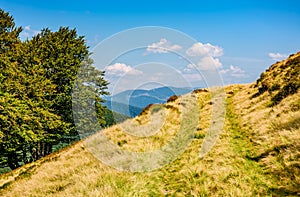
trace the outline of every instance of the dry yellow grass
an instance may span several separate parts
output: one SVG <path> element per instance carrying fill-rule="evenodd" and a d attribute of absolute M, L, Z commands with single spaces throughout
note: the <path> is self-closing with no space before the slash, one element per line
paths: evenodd
<path fill-rule="evenodd" d="M 199 159 L 199 150 L 211 120 L 211 105 L 208 93 L 201 93 L 197 94 L 201 108 L 200 110 L 199 123 L 195 138 L 185 152 L 177 160 L 163 168 L 150 172 L 141 173 L 121 172 L 102 163 L 98 160 L 87 150 L 82 142 L 76 144 L 67 150 L 55 155 L 53 159 L 40 164 L 35 168 L 23 174 L 9 185 L 1 190 L 1 196 L 152 196 L 174 195 L 179 196 L 239 196 L 270 195 L 276 191 L 271 189 L 280 186 L 281 182 L 276 180 L 266 169 L 261 167 L 260 162 L 249 160 L 245 157 L 248 150 L 252 150 L 253 144 L 248 139 L 256 143 L 255 139 L 266 138 L 274 136 L 268 136 L 260 130 L 263 124 L 270 125 L 263 114 L 269 114 L 269 109 L 264 109 L 264 99 L 249 101 L 247 97 L 251 95 L 248 91 L 256 91 L 247 86 L 230 86 L 226 91 L 236 91 L 235 96 L 228 100 L 227 112 L 236 108 L 238 113 L 227 117 L 224 129 L 214 147 L 203 159 Z M 136 142 L 135 136 L 127 136 L 114 126 L 104 132 L 115 142 L 126 139 L 127 150 L 148 150 L 161 144 L 156 142 L 160 138 L 165 138 L 162 131 L 156 133 L 157 137 L 141 139 L 146 141 Z M 250 126 L 253 132 L 257 132 L 256 138 L 251 138 L 251 132 L 239 137 L 236 130 L 241 129 L 245 132 Z M 256 114 L 251 118 L 245 110 Z M 261 111 L 252 110 L 253 105 L 261 109 Z M 169 103 L 169 104 L 177 107 L 178 103 Z M 240 128 L 236 125 L 239 121 L 241 117 Z M 176 110 L 169 108 L 170 113 Z M 118 133 L 115 139 L 113 133 Z M 272 137 L 269 142 L 274 142 Z M 1 179 L 6 179 L 4 174 Z M 295 98 L 289 98 L 292 102 Z M 147 119 L 146 116 L 139 119 Z M 261 145 L 262 149 L 267 145 Z M 278 109 L 283 110 L 279 105 Z M 166 141 L 162 139 L 161 143 Z"/>
<path fill-rule="evenodd" d="M 45 159 L 23 167 L 0 177 L 1 189 L 0 196 L 293 196 L 300 195 L 300 92 L 292 93 L 271 108 L 270 103 L 273 93 L 267 91 L 254 97 L 258 90 L 254 83 L 247 85 L 232 85 L 225 88 L 226 93 L 226 115 L 225 124 L 215 145 L 203 158 L 199 158 L 199 151 L 213 121 L 212 114 L 213 106 L 212 95 L 208 92 L 191 93 L 165 105 L 154 105 L 147 111 L 143 115 L 102 131 L 110 141 L 127 151 L 144 152 L 155 150 L 169 143 L 180 130 L 181 121 L 188 122 L 189 127 L 184 127 L 188 130 L 194 129 L 193 124 L 197 123 L 194 137 L 183 153 L 174 161 L 161 168 L 147 172 L 132 172 L 120 171 L 101 162 L 91 153 L 90 148 L 100 143 L 98 134 L 95 135 Z M 185 110 L 198 113 L 197 118 L 182 119 L 182 114 Z M 150 132 L 151 136 L 147 136 Z"/>
<path fill-rule="evenodd" d="M 288 97 L 283 100 L 277 105 L 273 107 L 268 107 L 269 97 L 267 92 L 260 97 L 252 99 L 248 99 L 257 90 L 251 85 L 246 88 L 241 89 L 234 98 L 235 107 L 243 123 L 243 129 L 248 131 L 247 136 L 253 146 L 250 153 L 249 157 L 261 164 L 265 170 L 276 178 L 278 182 L 277 190 L 282 191 L 287 194 L 299 194 L 300 189 L 300 110 L 295 108 L 295 105 L 300 104 L 300 96 L 299 92 Z"/>

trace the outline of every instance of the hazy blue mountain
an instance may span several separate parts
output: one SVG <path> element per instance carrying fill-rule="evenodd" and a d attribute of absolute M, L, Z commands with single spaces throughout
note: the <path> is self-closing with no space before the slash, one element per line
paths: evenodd
<path fill-rule="evenodd" d="M 139 114 L 142 110 L 144 108 L 148 105 L 154 103 L 154 104 L 165 103 L 170 96 L 175 95 L 180 95 L 185 94 L 193 90 L 192 88 L 186 88 L 164 87 L 159 87 L 161 88 L 157 88 L 149 90 L 138 89 L 134 90 L 128 90 L 109 97 L 105 97 L 106 102 L 104 105 L 108 107 L 110 109 L 119 113 L 123 114 L 127 116 L 133 117 Z"/>
<path fill-rule="evenodd" d="M 114 112 L 118 112 L 116 113 L 122 114 L 128 117 L 134 117 L 140 114 L 140 112 L 144 109 L 142 108 L 141 108 L 129 105 L 122 103 L 117 102 L 108 100 L 106 100 L 103 105 L 108 106 L 106 107 Z M 115 121 L 119 122 L 118 120 Z"/>

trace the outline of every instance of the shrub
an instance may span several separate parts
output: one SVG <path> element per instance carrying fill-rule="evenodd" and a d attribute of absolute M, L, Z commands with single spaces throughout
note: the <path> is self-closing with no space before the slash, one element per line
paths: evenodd
<path fill-rule="evenodd" d="M 272 101 L 271 105 L 274 106 L 272 105 L 277 105 L 282 100 L 288 96 L 296 93 L 298 90 L 300 86 L 299 82 L 290 82 L 282 88 L 275 96 L 271 98 L 271 103 Z"/>
<path fill-rule="evenodd" d="M 170 97 L 167 101 L 168 102 L 173 102 L 177 100 L 178 98 L 178 96 L 176 95 L 174 95 Z"/>

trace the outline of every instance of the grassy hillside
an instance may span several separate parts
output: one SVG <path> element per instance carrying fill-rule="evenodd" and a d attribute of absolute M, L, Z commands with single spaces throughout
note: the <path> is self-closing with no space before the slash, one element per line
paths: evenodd
<path fill-rule="evenodd" d="M 232 85 L 225 88 L 226 96 L 226 114 L 224 127 L 215 145 L 208 154 L 201 158 L 199 156 L 199 151 L 211 123 L 214 124 L 211 114 L 214 101 L 209 91 L 195 91 L 163 105 L 153 105 L 143 112 L 140 116 L 104 130 L 105 136 L 119 146 L 126 150 L 139 152 L 157 149 L 165 144 L 180 131 L 180 124 L 186 124 L 185 130 L 188 134 L 195 127 L 196 132 L 184 153 L 174 161 L 157 170 L 146 172 L 133 172 L 119 171 L 102 163 L 93 156 L 85 144 L 99 144 L 99 133 L 83 141 L 79 142 L 59 152 L 6 174 L 0 176 L 0 196 L 285 196 L 295 196 L 300 195 L 300 109 L 299 74 L 300 66 L 299 61 L 300 55 L 299 53 L 286 60 L 272 65 L 255 83 L 246 85 Z M 183 119 L 181 115 L 184 111 L 197 112 L 196 118 Z M 149 132 L 154 132 L 151 137 L 137 137 L 127 134 L 125 130 L 131 130 L 137 134 L 145 135 Z M 157 125 L 161 125 L 155 134 Z"/>

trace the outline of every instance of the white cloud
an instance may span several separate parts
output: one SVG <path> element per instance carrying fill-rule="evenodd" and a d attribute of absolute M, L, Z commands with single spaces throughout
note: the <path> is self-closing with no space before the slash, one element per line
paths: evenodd
<path fill-rule="evenodd" d="M 238 77 L 242 77 L 246 76 L 245 73 L 245 71 L 240 68 L 236 66 L 230 65 L 231 76 Z"/>
<path fill-rule="evenodd" d="M 217 68 L 221 68 L 222 66 L 222 64 L 219 59 L 211 57 L 212 56 L 206 56 L 208 57 L 204 57 L 200 60 L 201 61 L 197 63 L 198 68 L 201 70 L 213 70 Z"/>
<path fill-rule="evenodd" d="M 182 47 L 178 45 L 174 44 L 173 46 L 169 41 L 166 40 L 168 39 L 162 38 L 159 42 L 155 43 L 152 43 L 150 46 L 149 44 L 146 50 L 149 52 L 158 53 L 167 53 L 171 51 L 173 51 L 180 50 Z"/>
<path fill-rule="evenodd" d="M 227 69 L 223 69 L 218 72 L 223 75 L 229 72 L 231 70 Z"/>
<path fill-rule="evenodd" d="M 224 69 L 220 70 L 220 73 L 224 75 L 224 74 L 228 74 L 233 77 L 245 77 L 247 76 L 246 72 L 237 66 L 231 65 L 230 65 L 229 69 Z"/>
<path fill-rule="evenodd" d="M 121 63 L 116 63 L 112 65 L 110 65 L 105 67 L 106 74 L 111 75 L 119 76 L 128 75 L 139 75 L 143 74 L 143 72 L 139 70 L 135 69 L 130 66 L 125 65 L 127 64 Z"/>
<path fill-rule="evenodd" d="M 196 64 L 198 65 L 192 64 L 188 64 L 187 67 L 183 69 L 183 73 L 189 74 L 192 73 L 197 72 L 197 69 L 202 70 L 213 70 L 222 68 L 222 64 L 218 58 L 214 58 L 210 56 L 206 56 L 208 57 L 204 57 Z"/>
<path fill-rule="evenodd" d="M 186 51 L 186 53 L 187 55 L 192 57 L 197 56 L 205 56 L 218 57 L 223 55 L 223 49 L 221 47 L 212 45 L 210 43 L 204 44 L 203 44 L 199 42 L 196 43 Z"/>
<path fill-rule="evenodd" d="M 31 29 L 31 27 L 32 26 L 28 25 L 26 26 L 25 26 L 23 31 L 22 31 L 20 36 L 21 36 L 22 39 L 25 39 L 30 38 L 40 33 L 42 31 L 36 30 Z"/>
<path fill-rule="evenodd" d="M 186 54 L 190 57 L 192 58 L 196 58 L 198 62 L 196 66 L 192 64 L 189 64 L 183 71 L 183 72 L 188 73 L 190 73 L 197 68 L 200 70 L 214 70 L 217 68 L 221 68 L 222 64 L 218 58 L 215 57 L 219 57 L 223 55 L 223 50 L 220 46 L 215 46 L 209 43 L 204 44 L 199 42 L 193 44 L 190 48 L 186 50 Z"/>
<path fill-rule="evenodd" d="M 30 30 L 30 25 L 26 26 L 25 26 L 24 30 L 30 31 L 31 29 Z"/>
<path fill-rule="evenodd" d="M 289 55 L 277 53 L 269 53 L 268 56 L 275 61 L 280 61 L 286 59 L 288 56 Z"/>
<path fill-rule="evenodd" d="M 186 68 L 183 69 L 183 73 L 188 73 L 186 74 L 190 73 L 193 73 L 195 70 L 196 69 L 196 65 L 192 64 L 188 64 Z"/>

